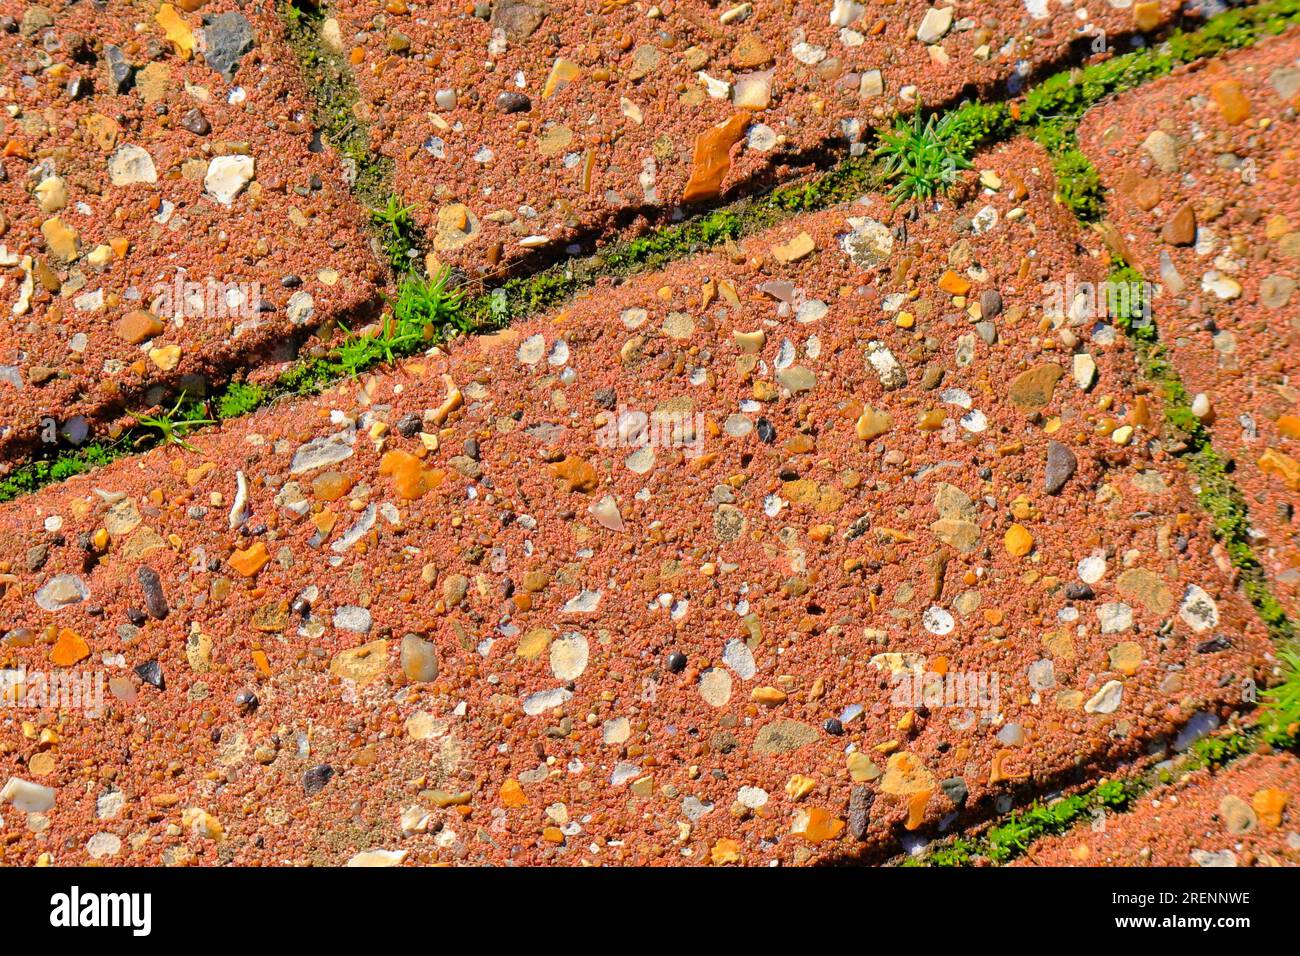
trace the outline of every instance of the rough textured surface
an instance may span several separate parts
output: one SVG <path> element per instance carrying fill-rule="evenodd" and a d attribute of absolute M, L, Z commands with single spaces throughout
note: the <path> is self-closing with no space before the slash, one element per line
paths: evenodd
<path fill-rule="evenodd" d="M 358 863 L 433 862 L 756 864 L 886 856 L 936 833 L 960 803 L 989 817 L 1004 800 L 1161 747 L 1196 713 L 1226 716 L 1247 676 L 1262 681 L 1270 648 L 1161 437 L 1158 403 L 1143 392 L 1124 342 L 1100 317 L 1068 317 L 1044 291 L 1054 279 L 1104 275 L 1099 245 L 1054 203 L 1047 157 L 1019 141 L 975 160 L 1003 185 L 983 190 L 968 173 L 958 203 L 909 219 L 878 198 L 793 221 L 730 250 L 683 260 L 659 274 L 601 286 L 566 310 L 195 436 L 194 451 L 165 447 L 0 508 L 0 663 L 63 674 L 107 674 L 103 718 L 7 715 L 0 773 L 46 787 L 2 809 L 5 862 L 106 863 Z M 1050 442 L 1067 443 L 1078 466 L 1054 496 L 1043 490 Z M 1080 386 L 1071 352 L 1093 357 L 1096 376 Z M 909 697 L 913 672 L 929 690 Z"/>
<path fill-rule="evenodd" d="M 295 344 L 321 323 L 342 320 L 356 325 L 358 307 L 378 301 L 382 273 L 370 254 L 358 208 L 349 199 L 338 160 L 313 139 L 305 95 L 276 17 L 268 7 L 213 0 L 196 12 L 162 15 L 159 4 L 52 2 L 46 6 L 3 0 L 0 11 L 15 27 L 0 33 L 0 99 L 6 108 L 0 168 L 0 468 L 55 437 L 66 446 L 114 434 L 130 412 L 173 401 L 180 387 L 194 394 L 236 368 L 288 360 Z"/>
<path fill-rule="evenodd" d="M 1300 796 L 1300 760 L 1289 754 L 1246 757 L 1220 772 L 1199 771 L 1174 784 L 1150 792 L 1128 813 L 1108 816 L 1063 836 L 1044 839 L 1033 846 L 1018 866 L 1295 866 L 1300 864 L 1300 826 L 1296 823 Z"/>
<path fill-rule="evenodd" d="M 584 251 L 672 217 L 684 199 L 700 202 L 781 181 L 869 145 L 868 129 L 916 106 L 951 104 L 973 90 L 995 99 L 1011 96 L 1041 69 L 1109 49 L 1129 50 L 1137 7 L 1120 2 L 1073 6 L 1006 0 L 933 8 L 917 0 L 886 4 L 841 2 L 708 4 L 693 0 L 651 6 L 614 0 L 506 0 L 477 4 L 340 1 L 324 31 L 329 43 L 352 63 L 377 148 L 396 161 L 400 190 L 434 238 L 438 257 L 475 275 L 498 273 L 534 249 Z M 1167 24 L 1181 4 L 1141 4 L 1144 30 Z M 697 167 L 713 168 L 707 189 L 692 188 Z M 710 131 L 729 122 L 736 134 L 720 138 Z"/>
<path fill-rule="evenodd" d="M 1255 534 L 1254 549 L 1264 564 L 1275 593 L 1293 617 L 1300 611 L 1300 524 L 1295 510 L 1300 497 L 1300 392 L 1297 388 L 1300 334 L 1300 207 L 1297 110 L 1300 106 L 1300 32 L 1289 35 L 1134 91 L 1090 113 L 1081 130 L 1081 142 L 1114 192 L 1109 212 L 1147 277 L 1163 287 L 1154 302 L 1156 320 L 1174 363 L 1190 393 L 1202 395 L 1215 447 L 1235 464 L 1233 478 L 1246 497 Z"/>

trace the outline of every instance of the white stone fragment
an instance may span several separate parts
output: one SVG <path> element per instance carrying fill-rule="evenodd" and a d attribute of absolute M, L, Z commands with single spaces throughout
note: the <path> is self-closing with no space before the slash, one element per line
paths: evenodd
<path fill-rule="evenodd" d="M 124 144 L 115 151 L 108 161 L 108 170 L 111 183 L 116 186 L 123 186 L 141 183 L 151 184 L 157 182 L 157 173 L 151 156 L 144 148 L 131 144 Z"/>
<path fill-rule="evenodd" d="M 204 180 L 204 186 L 207 194 L 221 204 L 228 207 L 254 177 L 255 165 L 253 157 L 241 155 L 219 156 L 210 161 Z"/>

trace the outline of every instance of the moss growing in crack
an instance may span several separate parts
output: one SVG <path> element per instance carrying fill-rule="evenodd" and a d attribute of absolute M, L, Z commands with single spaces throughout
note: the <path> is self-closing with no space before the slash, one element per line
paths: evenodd
<path fill-rule="evenodd" d="M 1200 738 L 1171 764 L 1162 764 L 1138 777 L 1104 780 L 1089 789 L 1047 804 L 1036 803 L 1024 811 L 1015 811 L 977 836 L 955 837 L 929 847 L 923 854 L 906 859 L 901 865 L 947 867 L 972 865 L 978 858 L 1002 865 L 1020 856 L 1036 839 L 1069 831 L 1100 811 L 1118 813 L 1130 811 L 1139 797 L 1156 787 L 1203 769 L 1216 770 L 1247 754 L 1274 749 L 1293 750 L 1297 747 L 1296 731 L 1300 716 L 1300 656 L 1283 652 L 1286 675 L 1277 692 L 1267 692 L 1260 721 L 1250 727 Z"/>
<path fill-rule="evenodd" d="M 543 311 L 564 302 L 587 284 L 567 269 L 557 266 L 531 276 L 509 280 L 497 288 L 468 300 L 463 307 L 457 322 L 467 331 L 489 331 L 503 328 L 518 319 Z"/>
<path fill-rule="evenodd" d="M 217 417 L 222 420 L 236 418 L 249 413 L 262 405 L 268 398 L 267 389 L 261 386 L 242 382 L 231 382 L 216 398 Z"/>
<path fill-rule="evenodd" d="M 908 857 L 903 866 L 912 867 L 929 866 L 943 868 L 963 867 L 971 865 L 975 856 L 979 854 L 978 842 L 966 838 L 958 837 L 946 843 L 930 849 L 926 854 Z"/>
<path fill-rule="evenodd" d="M 1192 410 L 1192 398 L 1170 360 L 1165 347 L 1159 340 L 1158 327 L 1151 314 L 1150 287 L 1136 269 L 1121 263 L 1110 272 L 1108 290 L 1139 290 L 1138 297 L 1112 297 L 1108 304 L 1115 322 L 1135 343 L 1144 376 L 1162 391 L 1164 420 L 1174 436 L 1187 446 L 1184 455 L 1194 479 L 1199 502 L 1213 520 L 1215 533 L 1242 577 L 1242 587 L 1275 641 L 1288 641 L 1294 636 L 1294 626 L 1268 587 L 1266 572 L 1254 554 L 1250 541 L 1250 522 L 1247 504 L 1229 474 L 1227 465 L 1213 447 L 1210 432 Z"/>
<path fill-rule="evenodd" d="M 1104 210 L 1103 190 L 1095 168 L 1078 147 L 1076 131 L 1084 112 L 1102 100 L 1166 75 L 1180 65 L 1250 45 L 1300 21 L 1300 0 L 1275 0 L 1249 8 L 1221 13 L 1196 31 L 1175 30 L 1165 42 L 1076 70 L 1055 74 L 1028 91 L 1019 109 L 1018 125 L 1051 154 L 1057 177 L 1059 199 L 1084 222 L 1098 222 Z"/>
<path fill-rule="evenodd" d="M 1137 781 L 1104 781 L 1090 790 L 1046 804 L 1035 804 L 1023 812 L 1013 812 L 1006 823 L 991 828 L 985 836 L 984 855 L 994 862 L 1003 863 L 1022 853 L 1032 841 L 1047 835 L 1059 834 L 1073 827 L 1077 822 L 1099 810 L 1119 811 L 1125 809 L 1145 788 Z"/>
<path fill-rule="evenodd" d="M 276 379 L 275 386 L 275 393 L 299 396 L 308 396 L 321 391 L 338 380 L 341 374 L 335 364 L 324 358 L 313 358 L 300 361 Z"/>
<path fill-rule="evenodd" d="M 744 199 L 691 220 L 661 228 L 642 236 L 617 243 L 584 265 L 561 264 L 526 277 L 515 278 L 466 302 L 464 323 L 467 330 L 494 330 L 523 318 L 560 305 L 603 275 L 627 275 L 661 268 L 674 261 L 766 228 L 792 215 L 817 211 L 857 198 L 878 185 L 877 168 L 863 156 L 846 159 L 822 176 L 777 188 L 762 196 Z"/>
<path fill-rule="evenodd" d="M 969 158 L 979 148 L 1007 137 L 1015 131 L 1015 121 L 1008 106 L 1004 103 L 967 102 L 954 110 L 950 133 L 952 144 Z"/>
<path fill-rule="evenodd" d="M 1300 0 L 1272 0 L 1253 6 L 1218 14 L 1195 31 L 1175 30 L 1164 42 L 1078 69 L 1055 74 L 1029 90 L 1020 109 L 1021 125 L 1043 127 L 1044 144 L 1050 150 L 1062 149 L 1084 112 L 1102 99 L 1133 88 L 1167 74 L 1180 65 L 1249 46 L 1261 39 L 1278 34 L 1300 20 Z"/>
<path fill-rule="evenodd" d="M 803 181 L 778 187 L 766 195 L 743 200 L 686 222 L 662 228 L 648 235 L 620 243 L 599 256 L 604 271 L 620 274 L 657 268 L 682 257 L 752 233 L 793 215 L 818 211 L 859 197 L 878 183 L 875 165 L 863 157 L 852 157 L 843 161 L 822 175 Z"/>
<path fill-rule="evenodd" d="M 284 28 L 287 43 L 295 54 L 314 102 L 313 118 L 323 137 L 352 167 L 352 190 L 371 209 L 384 209 L 391 194 L 393 162 L 371 149 L 368 130 L 356 117 L 355 108 L 359 100 L 359 94 L 350 70 L 342 57 L 325 51 L 320 32 L 326 17 L 326 7 L 305 3 L 301 6 L 289 0 L 279 0 L 277 7 Z"/>
<path fill-rule="evenodd" d="M 904 861 L 906 866 L 954 867 L 971 865 L 979 857 L 998 864 L 1006 863 L 1023 853 L 1032 842 L 1044 836 L 1062 833 L 1099 811 L 1119 812 L 1127 809 L 1138 796 L 1150 787 L 1144 780 L 1105 780 L 1090 789 L 1047 803 L 1036 803 L 1021 811 L 1014 811 L 1001 823 L 991 827 L 978 837 L 958 837 L 931 848 L 925 853 Z"/>
<path fill-rule="evenodd" d="M 1231 50 L 1246 47 L 1263 38 L 1280 34 L 1300 18 L 1300 0 L 1272 0 L 1268 2 L 1226 12 L 1211 19 L 1199 30 L 1189 32 L 1179 31 L 1172 35 L 1166 43 L 1169 55 L 1182 64 Z"/>
<path fill-rule="evenodd" d="M 105 466 L 129 453 L 129 449 L 122 443 L 94 443 L 83 448 L 64 452 L 53 458 L 30 461 L 16 468 L 0 480 L 0 503 L 6 502 L 44 487 Z"/>
<path fill-rule="evenodd" d="M 1089 159 L 1076 147 L 1053 155 L 1053 163 L 1057 184 L 1057 197 L 1079 220 L 1089 223 L 1099 221 L 1104 213 L 1104 189 L 1097 171 Z"/>
<path fill-rule="evenodd" d="M 906 859 L 903 866 L 965 867 L 981 859 L 998 864 L 1006 864 L 1023 854 L 1033 842 L 1046 836 L 1065 833 L 1099 812 L 1121 813 L 1132 809 L 1137 799 L 1155 787 L 1202 769 L 1216 769 L 1259 749 L 1295 749 L 1295 720 L 1286 723 L 1292 707 L 1300 719 L 1300 657 L 1286 662 L 1292 676 L 1286 681 L 1288 705 L 1270 718 L 1266 706 L 1264 719 L 1250 728 L 1202 738 L 1193 743 L 1172 767 L 1162 765 L 1135 778 L 1105 780 L 1076 794 L 1046 804 L 1036 803 L 1022 811 L 1013 811 L 1000 823 L 990 827 L 977 837 L 957 837 L 929 847 L 924 854 Z"/>
<path fill-rule="evenodd" d="M 826 173 L 803 182 L 777 187 L 767 196 L 754 201 L 760 215 L 773 211 L 789 214 L 805 213 L 827 208 L 856 198 L 876 187 L 879 182 L 879 169 L 866 157 L 852 157 L 842 161 Z"/>

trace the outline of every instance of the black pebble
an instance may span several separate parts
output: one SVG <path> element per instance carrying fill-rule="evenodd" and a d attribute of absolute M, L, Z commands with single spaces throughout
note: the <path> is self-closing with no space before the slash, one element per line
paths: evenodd
<path fill-rule="evenodd" d="M 334 768 L 326 763 L 313 767 L 305 772 L 302 778 L 302 782 L 305 793 L 310 796 L 319 793 L 326 785 L 335 773 Z"/>
<path fill-rule="evenodd" d="M 422 417 L 414 413 L 409 413 L 398 420 L 393 428 L 403 437 L 410 438 L 419 433 L 422 428 Z"/>
<path fill-rule="evenodd" d="M 135 672 L 142 681 L 155 687 L 159 690 L 165 690 L 165 679 L 160 665 L 157 660 L 151 660 L 135 667 Z"/>
<path fill-rule="evenodd" d="M 502 113 L 509 114 L 529 111 L 531 107 L 531 100 L 527 95 L 514 91 L 504 91 L 498 95 L 496 102 L 498 108 Z"/>

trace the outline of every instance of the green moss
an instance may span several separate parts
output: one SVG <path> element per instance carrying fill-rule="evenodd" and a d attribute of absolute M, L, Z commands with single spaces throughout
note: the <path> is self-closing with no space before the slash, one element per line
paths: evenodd
<path fill-rule="evenodd" d="M 763 196 L 744 199 L 682 223 L 673 224 L 635 238 L 613 244 L 589 260 L 556 265 L 529 276 L 510 279 L 494 289 L 466 301 L 461 326 L 467 331 L 492 330 L 559 306 L 603 276 L 626 275 L 659 269 L 674 261 L 758 231 L 792 215 L 824 209 L 861 196 L 878 183 L 874 165 L 863 157 L 846 159 L 824 175 L 793 184 L 784 185 Z"/>
<path fill-rule="evenodd" d="M 1059 199 L 1084 222 L 1098 222 L 1104 210 L 1104 192 L 1094 166 L 1079 149 L 1075 132 L 1084 112 L 1104 99 L 1168 74 L 1177 66 L 1249 45 L 1300 20 L 1300 0 L 1275 0 L 1252 7 L 1220 14 L 1195 31 L 1175 30 L 1165 42 L 1115 57 L 1087 67 L 1055 74 L 1029 90 L 1020 106 L 1017 126 L 1042 145 L 1053 158 Z"/>
<path fill-rule="evenodd" d="M 958 107 L 952 114 L 950 134 L 951 142 L 965 156 L 972 156 L 977 149 L 1007 137 L 1015 131 L 1015 124 L 1008 106 L 1004 103 L 967 102 Z"/>
<path fill-rule="evenodd" d="M 1252 745 L 1252 736 L 1244 733 L 1236 733 L 1226 735 L 1208 736 L 1196 741 L 1189 747 L 1183 771 L 1188 772 L 1197 769 L 1218 767 L 1247 752 Z"/>
<path fill-rule="evenodd" d="M 129 453 L 129 449 L 123 444 L 104 444 L 96 443 L 80 449 L 63 451 L 55 457 L 31 461 L 19 466 L 0 480 L 0 503 L 6 502 L 49 485 L 104 466 Z"/>
<path fill-rule="evenodd" d="M 239 382 L 230 382 L 216 399 L 217 417 L 222 420 L 240 417 L 260 407 L 267 398 L 267 390 L 262 386 Z"/>
<path fill-rule="evenodd" d="M 784 185 L 776 188 L 769 195 L 750 202 L 753 209 L 752 218 L 765 221 L 769 213 L 777 211 L 788 215 L 816 211 L 852 200 L 877 187 L 881 179 L 878 166 L 864 157 L 850 157 L 842 161 L 826 173 L 803 182 Z"/>
<path fill-rule="evenodd" d="M 1082 222 L 1093 222 L 1101 220 L 1104 210 L 1104 190 L 1097 171 L 1089 159 L 1075 147 L 1053 155 L 1053 163 L 1057 181 L 1057 195 L 1061 202 Z"/>
<path fill-rule="evenodd" d="M 351 164 L 353 176 L 352 190 L 365 205 L 373 209 L 385 209 L 392 193 L 391 186 L 394 163 L 371 148 L 368 129 L 356 117 L 355 108 L 359 100 L 359 94 L 349 67 L 340 56 L 327 52 L 321 41 L 320 30 L 327 16 L 327 6 L 315 6 L 307 0 L 301 6 L 289 0 L 278 0 L 276 6 L 285 30 L 286 41 L 296 57 L 314 103 L 313 118 L 324 139 Z"/>
<path fill-rule="evenodd" d="M 1101 809 L 1116 812 L 1127 809 L 1138 796 L 1150 787 L 1144 780 L 1106 780 L 1087 790 L 1047 803 L 1035 803 L 1024 810 L 1011 812 L 1001 823 L 991 827 L 978 837 L 958 837 L 933 846 L 920 856 L 907 859 L 905 865 L 923 865 L 939 867 L 968 866 L 979 857 L 1002 865 L 1023 853 L 1033 841 L 1045 836 L 1064 832 Z"/>
<path fill-rule="evenodd" d="M 275 383 L 275 393 L 299 396 L 306 396 L 322 391 L 339 378 L 341 374 L 336 364 L 324 358 L 315 358 L 300 361 L 280 376 Z"/>
<path fill-rule="evenodd" d="M 383 317 L 375 327 L 363 333 L 343 329 L 344 335 L 328 354 L 299 362 L 275 382 L 274 394 L 306 395 L 316 393 L 341 378 L 358 376 L 361 372 L 382 364 L 390 364 L 401 358 L 422 350 L 452 334 L 475 330 L 466 326 L 468 314 L 462 307 L 461 291 L 449 287 L 449 270 L 445 269 L 432 280 L 409 274 L 399 282 L 397 298 L 392 302 L 392 315 Z"/>
<path fill-rule="evenodd" d="M 1265 37 L 1278 35 L 1300 18 L 1300 0 L 1273 0 L 1268 2 L 1226 12 L 1213 18 L 1197 31 L 1175 33 L 1166 44 L 1168 55 L 1182 64 L 1248 46 Z"/>
<path fill-rule="evenodd" d="M 1083 113 L 1101 100 L 1168 74 L 1177 66 L 1249 46 L 1263 38 L 1278 34 L 1300 19 L 1300 0 L 1272 0 L 1249 7 L 1225 12 L 1212 18 L 1195 31 L 1174 30 L 1165 41 L 1079 69 L 1057 73 L 1027 91 L 1020 109 L 1020 124 L 1040 128 L 1041 141 L 1051 152 L 1065 147 Z"/>
<path fill-rule="evenodd" d="M 1139 797 L 1153 788 L 1199 769 L 1216 768 L 1263 747 L 1294 749 L 1297 743 L 1291 729 L 1300 717 L 1300 657 L 1292 654 L 1286 660 L 1289 675 L 1282 692 L 1265 697 L 1280 709 L 1268 717 L 1257 725 L 1238 731 L 1201 738 L 1171 767 L 1165 766 L 1134 778 L 1105 780 L 1088 789 L 1046 804 L 1035 803 L 1023 811 L 1015 811 L 977 837 L 958 837 L 930 846 L 922 856 L 908 858 L 902 865 L 947 867 L 971 865 L 978 857 L 1002 865 L 1021 855 L 1037 839 L 1071 830 L 1100 811 L 1127 812 Z"/>
<path fill-rule="evenodd" d="M 587 283 L 565 268 L 554 267 L 531 276 L 512 279 L 497 288 L 466 301 L 457 320 L 457 325 L 467 331 L 487 331 L 502 328 L 514 321 L 530 315 L 539 313 L 568 300 Z"/>
<path fill-rule="evenodd" d="M 928 866 L 946 868 L 970 866 L 979 849 L 977 842 L 961 837 L 957 837 L 948 842 L 933 848 L 925 854 L 908 857 L 902 865 L 911 867 Z"/>

